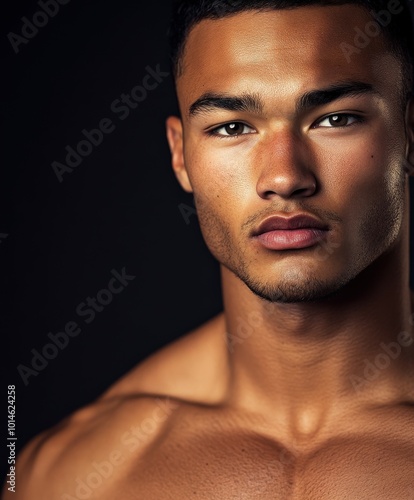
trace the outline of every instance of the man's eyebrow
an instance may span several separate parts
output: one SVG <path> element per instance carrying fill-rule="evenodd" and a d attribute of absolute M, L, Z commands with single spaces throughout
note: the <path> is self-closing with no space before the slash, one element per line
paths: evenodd
<path fill-rule="evenodd" d="M 222 109 L 230 111 L 241 111 L 255 113 L 257 114 L 263 112 L 264 105 L 259 96 L 254 94 L 244 94 L 240 96 L 234 96 L 223 94 L 218 94 L 209 92 L 204 94 L 199 98 L 190 106 L 189 111 L 190 117 L 216 109 Z"/>
<path fill-rule="evenodd" d="M 338 99 L 348 97 L 354 97 L 369 94 L 380 94 L 371 84 L 358 81 L 345 81 L 332 84 L 325 88 L 312 90 L 307 92 L 300 97 L 296 105 L 296 113 L 304 112 L 316 107 L 328 104 Z M 263 113 L 264 107 L 264 101 L 256 94 L 245 94 L 238 96 L 208 92 L 199 97 L 190 107 L 189 112 L 190 117 L 217 109 L 221 109 L 231 111 L 242 111 L 257 114 Z"/>
<path fill-rule="evenodd" d="M 328 104 L 338 99 L 348 97 L 354 97 L 369 94 L 375 94 L 380 95 L 378 91 L 374 89 L 373 85 L 364 82 L 356 81 L 347 81 L 335 83 L 326 88 L 313 90 L 307 92 L 300 97 L 297 103 L 296 108 L 297 113 L 304 112 L 316 107 Z"/>

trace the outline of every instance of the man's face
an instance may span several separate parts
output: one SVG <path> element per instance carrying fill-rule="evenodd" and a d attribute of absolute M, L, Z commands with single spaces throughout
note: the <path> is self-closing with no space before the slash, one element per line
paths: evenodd
<path fill-rule="evenodd" d="M 176 160 L 175 169 L 184 188 L 193 191 L 201 228 L 207 245 L 219 262 L 239 277 L 257 294 L 270 300 L 286 302 L 316 300 L 340 289 L 398 241 L 403 222 L 405 176 L 402 165 L 406 150 L 404 117 L 400 104 L 402 81 L 400 61 L 390 53 L 382 35 L 371 39 L 365 48 L 347 58 L 342 49 L 342 43 L 354 44 L 355 27 L 364 28 L 372 19 L 366 11 L 355 5 L 315 6 L 267 12 L 249 11 L 218 20 L 205 20 L 194 27 L 187 40 L 183 63 L 183 72 L 176 82 L 182 117 L 184 147 L 182 165 Z M 299 246 L 280 232 L 257 238 L 261 224 L 275 216 L 289 218 L 298 214 L 308 214 L 317 219 L 328 230 L 316 232 L 297 232 Z M 233 99 L 241 97 L 251 105 L 242 105 Z"/>

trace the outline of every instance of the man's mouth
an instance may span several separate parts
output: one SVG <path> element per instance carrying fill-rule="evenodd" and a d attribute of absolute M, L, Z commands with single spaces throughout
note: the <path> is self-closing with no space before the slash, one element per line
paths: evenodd
<path fill-rule="evenodd" d="M 279 216 L 272 216 L 264 220 L 253 233 L 253 237 L 259 241 L 265 248 L 272 250 L 278 250 L 299 249 L 313 246 L 326 237 L 330 227 L 317 219 L 307 214 L 298 214 L 287 218 Z"/>

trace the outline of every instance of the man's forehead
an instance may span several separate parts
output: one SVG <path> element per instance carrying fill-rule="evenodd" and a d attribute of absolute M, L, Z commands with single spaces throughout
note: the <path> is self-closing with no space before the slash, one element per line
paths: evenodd
<path fill-rule="evenodd" d="M 400 72 L 400 62 L 390 53 L 384 36 L 373 37 L 363 49 L 357 48 L 347 59 L 344 46 L 352 47 L 357 27 L 363 30 L 367 22 L 373 22 L 369 12 L 357 5 L 346 4 L 338 6 L 322 6 L 316 5 L 283 10 L 247 11 L 216 20 L 204 20 L 194 27 L 188 36 L 183 59 L 183 71 L 177 82 L 178 95 L 190 99 L 205 90 L 231 92 L 235 85 L 247 86 L 254 81 L 265 84 L 270 80 L 276 85 L 290 85 L 292 89 L 322 86 L 341 79 L 364 80 L 368 81 L 383 80 L 385 72 L 390 72 L 390 63 L 393 69 L 394 86 L 396 75 Z"/>

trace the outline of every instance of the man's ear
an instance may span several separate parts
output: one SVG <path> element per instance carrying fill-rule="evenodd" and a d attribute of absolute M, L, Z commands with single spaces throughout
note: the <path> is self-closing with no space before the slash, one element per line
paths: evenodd
<path fill-rule="evenodd" d="M 409 175 L 414 176 L 414 98 L 411 98 L 407 105 L 405 118 L 406 122 L 406 135 L 407 139 L 406 152 L 406 159 L 404 167 L 405 172 Z"/>
<path fill-rule="evenodd" d="M 188 192 L 192 192 L 192 187 L 187 172 L 184 159 L 183 144 L 183 129 L 182 122 L 178 117 L 170 116 L 166 121 L 166 129 L 167 137 L 172 157 L 172 166 L 177 179 L 184 190 Z"/>

